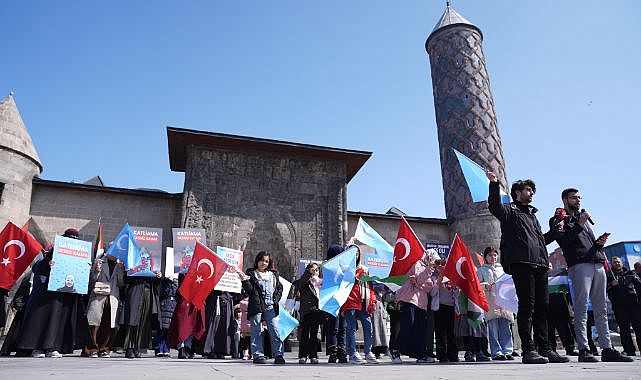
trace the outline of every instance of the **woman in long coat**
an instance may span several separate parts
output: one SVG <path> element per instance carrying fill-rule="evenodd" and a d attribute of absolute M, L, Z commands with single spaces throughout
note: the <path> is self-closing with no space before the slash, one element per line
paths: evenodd
<path fill-rule="evenodd" d="M 120 288 L 124 286 L 124 265 L 112 256 L 104 256 L 96 259 L 91 271 L 89 281 L 89 297 L 87 313 L 87 317 L 90 333 L 90 338 L 85 347 L 83 354 L 90 357 L 110 357 L 110 352 L 111 344 L 117 325 L 116 323 L 120 300 Z"/>
<path fill-rule="evenodd" d="M 88 328 L 86 316 L 86 306 L 82 295 L 73 293 L 66 293 L 47 290 L 48 286 L 51 267 L 56 264 L 52 261 L 53 249 L 50 249 L 43 255 L 43 259 L 37 262 L 33 268 L 34 279 L 32 292 L 27 302 L 21 328 L 21 333 L 16 343 L 17 350 L 32 350 L 33 357 L 62 357 L 62 354 L 70 353 L 84 346 L 84 339 L 87 334 Z M 71 228 L 66 230 L 62 236 L 77 239 L 79 235 L 77 230 Z"/>
<path fill-rule="evenodd" d="M 158 280 L 162 274 L 158 272 L 156 278 L 129 276 L 125 275 L 125 297 L 123 301 L 123 309 L 120 319 L 120 325 L 123 330 L 121 335 L 124 340 L 122 343 L 127 358 L 140 358 L 140 349 L 152 349 L 152 329 L 157 328 L 160 324 L 159 301 L 158 291 L 159 285 Z"/>

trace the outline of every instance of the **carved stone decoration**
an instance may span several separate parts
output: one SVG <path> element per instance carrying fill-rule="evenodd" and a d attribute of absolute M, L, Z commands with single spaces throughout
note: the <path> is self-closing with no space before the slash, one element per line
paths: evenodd
<path fill-rule="evenodd" d="M 205 228 L 210 246 L 220 245 L 244 251 L 244 268 L 252 267 L 256 254 L 260 251 L 269 251 L 276 267 L 284 277 L 290 280 L 297 275 L 298 259 L 303 258 L 323 259 L 329 244 L 343 242 L 345 233 L 342 227 L 346 218 L 343 199 L 346 180 L 346 168 L 343 162 L 273 154 L 245 152 L 206 147 L 189 146 L 183 202 L 184 206 L 183 217 L 185 227 Z"/>

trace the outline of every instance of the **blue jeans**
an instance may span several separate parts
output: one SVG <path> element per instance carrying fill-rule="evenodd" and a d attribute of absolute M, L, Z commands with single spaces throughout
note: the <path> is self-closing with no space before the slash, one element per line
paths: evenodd
<path fill-rule="evenodd" d="M 512 337 L 509 320 L 504 318 L 496 318 L 488 321 L 488 338 L 492 357 L 499 355 L 508 355 L 513 353 L 513 346 Z"/>
<path fill-rule="evenodd" d="M 264 319 L 268 329 L 270 337 L 272 350 L 274 357 L 283 356 L 283 344 L 278 334 L 275 318 L 275 310 L 271 306 L 263 312 L 249 317 L 251 338 L 251 349 L 253 357 L 256 358 L 264 356 L 263 344 L 263 340 L 260 334 L 261 332 L 261 320 Z"/>
<path fill-rule="evenodd" d="M 364 338 L 364 353 L 367 354 L 371 352 L 373 342 L 372 331 L 372 323 L 370 315 L 365 312 L 358 310 L 349 310 L 344 313 L 346 333 L 346 343 L 348 356 L 353 356 L 356 352 L 356 318 L 360 319 Z"/>

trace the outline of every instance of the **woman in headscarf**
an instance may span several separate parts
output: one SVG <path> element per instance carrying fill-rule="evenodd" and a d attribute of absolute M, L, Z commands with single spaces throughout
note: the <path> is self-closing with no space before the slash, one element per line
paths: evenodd
<path fill-rule="evenodd" d="M 52 259 L 53 249 L 49 249 L 45 253 L 42 260 L 38 261 L 33 268 L 34 279 L 33 284 L 33 289 L 25 307 L 25 313 L 22 323 L 20 336 L 16 343 L 17 349 L 26 350 L 32 350 L 32 356 L 40 358 L 47 357 L 62 357 L 62 354 L 68 354 L 84 346 L 84 339 L 88 330 L 87 320 L 85 316 L 86 307 L 84 302 L 83 295 L 72 293 L 64 293 L 47 290 L 51 268 L 56 264 Z M 75 229 L 69 227 L 62 236 L 74 239 L 79 239 L 79 232 Z"/>
<path fill-rule="evenodd" d="M 110 352 L 111 342 L 115 332 L 118 308 L 120 301 L 120 288 L 124 286 L 124 267 L 122 263 L 112 256 L 105 255 L 100 258 L 96 259 L 90 274 L 89 285 L 90 292 L 89 296 L 87 316 L 90 332 L 90 339 L 85 347 L 83 354 L 90 357 L 110 357 Z"/>

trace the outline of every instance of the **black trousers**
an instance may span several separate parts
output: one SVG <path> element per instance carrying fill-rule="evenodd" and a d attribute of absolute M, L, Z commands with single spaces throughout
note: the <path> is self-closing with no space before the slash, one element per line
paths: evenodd
<path fill-rule="evenodd" d="M 548 336 L 551 350 L 556 350 L 556 330 L 566 351 L 575 349 L 575 341 L 573 333 L 572 318 L 569 311 L 569 306 L 564 293 L 553 293 L 549 295 L 548 331 Z"/>
<path fill-rule="evenodd" d="M 400 330 L 401 316 L 401 312 L 397 310 L 392 311 L 388 310 L 388 313 L 390 321 L 390 330 L 389 347 L 390 351 L 398 351 L 398 338 Z"/>
<path fill-rule="evenodd" d="M 326 341 L 326 351 L 328 355 L 334 354 L 340 357 L 346 357 L 345 344 L 345 319 L 340 314 L 337 318 L 329 314 L 325 314 L 326 320 L 325 319 Z"/>
<path fill-rule="evenodd" d="M 438 311 L 435 312 L 435 326 L 436 348 L 436 354 L 438 359 L 441 360 L 445 359 L 452 360 L 458 357 L 458 348 L 456 344 L 454 333 L 454 321 L 455 319 L 454 306 L 445 305 L 441 304 Z"/>
<path fill-rule="evenodd" d="M 548 312 L 548 280 L 547 276 L 548 268 L 540 267 L 534 267 L 528 264 L 515 263 L 511 265 L 511 270 L 518 299 L 518 312 L 517 317 L 518 325 L 518 329 L 522 344 L 522 350 L 524 353 L 537 350 L 540 353 L 545 353 L 550 350 L 548 338 L 547 316 Z"/>
<path fill-rule="evenodd" d="M 434 346 L 435 334 L 434 330 L 435 326 L 434 313 L 430 308 L 431 302 L 431 297 L 430 295 L 428 304 L 428 308 L 426 312 L 426 327 L 425 331 L 426 335 L 425 337 L 426 349 L 426 354 L 430 357 L 434 357 Z"/>
<path fill-rule="evenodd" d="M 632 339 L 630 329 L 632 327 L 635 333 L 637 347 L 641 351 L 641 311 L 637 302 L 630 302 L 615 306 L 614 311 L 613 309 L 618 326 L 621 338 L 621 343 L 626 353 L 633 353 L 636 351 Z"/>
<path fill-rule="evenodd" d="M 319 346 L 318 333 L 320 326 L 323 321 L 323 316 L 319 310 L 318 312 L 309 312 L 304 315 L 302 319 L 299 327 L 301 330 L 300 334 L 299 351 L 298 358 L 317 358 L 319 354 L 317 354 Z"/>

